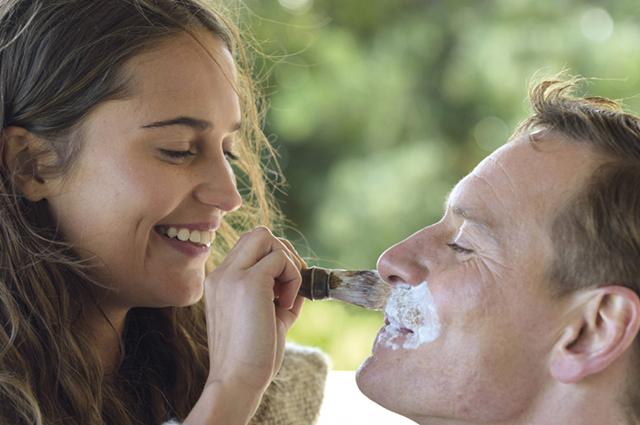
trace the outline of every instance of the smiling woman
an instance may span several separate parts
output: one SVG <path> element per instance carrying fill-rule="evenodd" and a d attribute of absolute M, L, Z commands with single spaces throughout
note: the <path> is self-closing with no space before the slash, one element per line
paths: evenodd
<path fill-rule="evenodd" d="M 47 199 L 47 204 L 66 241 L 92 253 L 92 273 L 109 286 L 100 305 L 116 329 L 123 329 L 126 311 L 133 307 L 158 307 L 190 305 L 202 297 L 205 263 L 210 247 L 190 240 L 191 236 L 200 239 L 201 232 L 214 235 L 226 213 L 238 209 L 241 203 L 227 153 L 232 151 L 241 114 L 238 98 L 233 86 L 228 81 L 235 73 L 232 58 L 222 42 L 207 33 L 197 34 L 205 49 L 190 35 L 176 36 L 153 50 L 139 54 L 127 64 L 126 71 L 132 81 L 131 96 L 102 103 L 93 110 L 83 123 L 82 153 L 69 173 L 38 186 L 39 196 Z M 160 232 L 159 228 L 176 229 L 178 238 L 170 238 Z M 178 158 L 173 154 L 187 152 L 189 156 Z M 13 127 L 5 131 L 10 137 Z"/>
<path fill-rule="evenodd" d="M 296 298 L 303 262 L 289 243 L 277 238 L 263 226 L 238 237 L 236 233 L 261 224 L 271 226 L 278 215 L 266 190 L 260 152 L 272 153 L 261 132 L 255 92 L 239 37 L 219 8 L 191 0 L 0 0 L 0 94 L 2 101 L 0 149 L 0 424 L 158 424 L 173 418 L 189 423 L 246 423 L 256 411 L 263 394 L 282 363 L 286 333 L 300 313 L 302 300 Z M 244 199 L 239 193 L 231 163 L 242 173 L 243 185 L 249 189 Z M 281 302 L 274 308 L 276 294 Z"/>

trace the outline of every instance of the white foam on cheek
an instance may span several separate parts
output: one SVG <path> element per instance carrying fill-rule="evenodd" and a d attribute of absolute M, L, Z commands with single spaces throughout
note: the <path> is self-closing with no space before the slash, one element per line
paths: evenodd
<path fill-rule="evenodd" d="M 417 286 L 394 286 L 386 303 L 384 313 L 390 323 L 381 337 L 386 345 L 396 349 L 401 346 L 394 341 L 400 337 L 405 337 L 402 347 L 406 349 L 415 349 L 422 344 L 435 340 L 439 335 L 441 326 L 437 312 L 437 308 L 426 281 Z M 413 332 L 407 332 L 406 328 Z"/>

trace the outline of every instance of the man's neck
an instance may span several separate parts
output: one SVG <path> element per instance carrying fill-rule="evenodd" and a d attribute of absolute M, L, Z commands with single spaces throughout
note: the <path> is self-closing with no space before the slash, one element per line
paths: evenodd
<path fill-rule="evenodd" d="M 614 395 L 617 387 L 610 387 L 601 381 L 597 383 L 563 384 L 556 382 L 554 388 L 532 401 L 525 411 L 519 412 L 514 416 L 496 417 L 488 422 L 486 420 L 480 421 L 443 418 L 431 418 L 413 419 L 421 425 L 476 425 L 490 423 L 494 425 L 631 425 L 639 425 L 629 418 Z"/>

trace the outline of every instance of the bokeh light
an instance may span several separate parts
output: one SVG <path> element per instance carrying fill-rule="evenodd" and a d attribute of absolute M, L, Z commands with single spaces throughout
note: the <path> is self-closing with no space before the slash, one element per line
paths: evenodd
<path fill-rule="evenodd" d="M 599 8 L 591 8 L 582 15 L 581 22 L 581 29 L 584 36 L 591 40 L 598 42 L 604 42 L 610 37 L 613 32 L 614 24 L 612 18 L 606 10 Z"/>

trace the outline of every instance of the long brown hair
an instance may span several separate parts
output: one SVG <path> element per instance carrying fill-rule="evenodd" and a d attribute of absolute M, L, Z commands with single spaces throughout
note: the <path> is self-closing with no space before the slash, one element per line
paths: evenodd
<path fill-rule="evenodd" d="M 2 169 L 0 188 L 0 424 L 158 424 L 173 416 L 184 419 L 199 396 L 208 371 L 206 326 L 202 302 L 188 308 L 134 309 L 129 313 L 122 345 L 122 363 L 117 373 L 105 377 L 100 353 L 79 325 L 86 297 L 80 296 L 92 285 L 91 272 L 57 234 L 45 201 L 33 203 L 21 196 L 13 175 Z M 272 226 L 279 216 L 267 189 L 262 156 L 274 155 L 262 133 L 259 94 L 249 73 L 250 68 L 239 34 L 220 5 L 208 5 L 197 0 L 0 0 L 0 127 L 21 126 L 45 142 L 46 148 L 32 155 L 48 155 L 56 160 L 45 168 L 32 169 L 30 178 L 45 179 L 66 174 L 82 151 L 82 126 L 84 118 L 100 103 L 125 96 L 130 89 L 123 70 L 128 60 L 178 34 L 192 34 L 204 28 L 224 42 L 237 59 L 238 85 L 244 123 L 238 146 L 239 160 L 236 164 L 244 196 L 243 206 L 223 223 L 214 247 L 210 267 L 220 260 L 237 239 L 236 232 L 259 223 Z"/>

